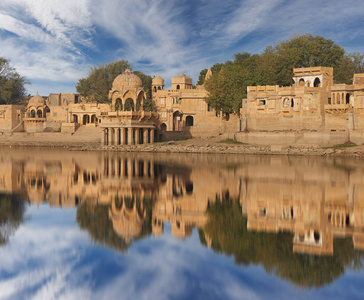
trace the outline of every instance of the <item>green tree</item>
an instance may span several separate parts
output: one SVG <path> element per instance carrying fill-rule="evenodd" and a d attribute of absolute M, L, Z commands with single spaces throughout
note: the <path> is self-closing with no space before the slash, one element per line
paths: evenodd
<path fill-rule="evenodd" d="M 154 109 L 154 107 L 152 99 L 152 77 L 143 73 L 139 71 L 134 71 L 133 73 L 139 77 L 142 81 L 143 85 L 144 92 L 145 90 L 146 100 L 145 98 L 143 109 L 146 111 L 153 111 Z"/>
<path fill-rule="evenodd" d="M 6 244 L 10 237 L 24 220 L 25 205 L 23 201 L 20 200 L 15 197 L 8 195 L 0 194 L 0 245 Z"/>
<path fill-rule="evenodd" d="M 209 69 L 203 69 L 200 73 L 199 78 L 197 84 L 198 85 L 203 85 L 205 81 L 205 77 L 208 70 Z M 212 73 L 215 74 L 219 73 L 221 69 L 224 64 L 222 63 L 215 63 L 211 68 Z"/>
<path fill-rule="evenodd" d="M 364 73 L 364 53 L 359 53 L 355 52 L 344 56 L 339 65 L 334 75 L 335 77 L 335 81 L 338 83 L 352 84 L 352 80 L 354 75 L 354 73 Z"/>
<path fill-rule="evenodd" d="M 113 82 L 116 77 L 127 69 L 131 69 L 131 67 L 127 60 L 122 59 L 115 62 L 105 65 L 101 65 L 97 67 L 92 67 L 87 78 L 83 78 L 79 80 L 76 86 L 77 91 L 81 96 L 85 97 L 87 101 L 95 101 L 99 103 L 108 103 L 109 101 L 108 94 Z"/>
<path fill-rule="evenodd" d="M 281 42 L 275 46 L 271 46 L 267 47 L 262 55 L 262 61 L 261 68 L 259 71 L 263 73 L 261 76 L 263 80 L 269 84 L 276 85 L 287 86 L 291 84 L 293 73 L 293 68 L 314 67 L 318 66 L 329 67 L 333 67 L 335 72 L 344 56 L 345 51 L 332 40 L 323 38 L 322 36 L 313 36 L 309 34 L 306 34 L 290 38 L 288 41 Z"/>
<path fill-rule="evenodd" d="M 10 104 L 15 103 L 17 99 L 25 96 L 25 84 L 27 84 L 24 77 L 20 76 L 16 71 L 15 68 L 11 67 L 8 60 L 0 57 L 0 104 Z"/>

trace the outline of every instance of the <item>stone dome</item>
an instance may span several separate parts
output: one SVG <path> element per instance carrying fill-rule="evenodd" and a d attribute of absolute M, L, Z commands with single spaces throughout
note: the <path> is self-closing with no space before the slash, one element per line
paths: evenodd
<path fill-rule="evenodd" d="M 37 107 L 46 105 L 45 104 L 45 100 L 44 102 L 43 96 L 42 98 L 38 93 L 37 91 L 37 94 L 30 99 L 28 105 L 29 106 L 33 106 Z"/>
<path fill-rule="evenodd" d="M 158 76 L 157 76 L 153 78 L 152 81 L 152 85 L 164 85 L 164 79 L 162 77 Z"/>
<path fill-rule="evenodd" d="M 117 76 L 114 81 L 112 86 L 113 90 L 121 90 L 126 87 L 131 88 L 137 88 L 142 87 L 142 80 L 136 75 L 131 73 L 131 72 L 128 68 L 125 72 Z"/>

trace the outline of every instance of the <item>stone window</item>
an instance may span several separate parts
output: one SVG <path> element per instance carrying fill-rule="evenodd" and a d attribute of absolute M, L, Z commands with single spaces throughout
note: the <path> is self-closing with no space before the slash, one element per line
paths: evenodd
<path fill-rule="evenodd" d="M 266 100 L 264 99 L 260 99 L 257 101 L 257 105 L 260 106 L 265 106 L 266 104 Z"/>
<path fill-rule="evenodd" d="M 187 116 L 186 119 L 186 126 L 193 126 L 194 124 L 193 116 Z"/>
<path fill-rule="evenodd" d="M 319 78 L 317 76 L 314 81 L 314 87 L 320 87 L 321 82 Z"/>
<path fill-rule="evenodd" d="M 286 108 L 290 107 L 291 106 L 291 102 L 289 98 L 287 97 L 283 99 L 283 107 Z"/>
<path fill-rule="evenodd" d="M 160 101 L 161 105 L 164 105 L 165 103 L 165 98 L 161 98 Z"/>

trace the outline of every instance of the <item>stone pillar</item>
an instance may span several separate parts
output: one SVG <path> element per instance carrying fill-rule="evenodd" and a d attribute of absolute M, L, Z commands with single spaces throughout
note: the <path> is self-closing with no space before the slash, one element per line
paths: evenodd
<path fill-rule="evenodd" d="M 150 143 L 154 143 L 154 133 L 155 133 L 154 129 L 151 129 L 150 132 Z"/>
<path fill-rule="evenodd" d="M 133 128 L 128 128 L 128 145 L 133 145 Z"/>
<path fill-rule="evenodd" d="M 125 145 L 126 144 L 125 141 L 125 128 L 120 128 L 120 143 L 121 145 Z"/>
<path fill-rule="evenodd" d="M 136 145 L 140 144 L 140 130 L 141 129 L 137 128 L 135 130 L 135 143 Z"/>
<path fill-rule="evenodd" d="M 139 175 L 139 160 L 136 159 L 134 162 L 135 173 L 135 177 L 138 177 Z"/>
<path fill-rule="evenodd" d="M 109 145 L 113 145 L 115 144 L 114 141 L 115 139 L 114 128 L 109 128 Z"/>
<path fill-rule="evenodd" d="M 101 145 L 105 145 L 106 141 L 106 129 L 103 129 L 101 137 Z"/>
<path fill-rule="evenodd" d="M 144 160 L 144 164 L 143 165 L 144 169 L 143 172 L 143 176 L 146 178 L 148 178 L 148 165 L 150 162 L 146 160 Z"/>
<path fill-rule="evenodd" d="M 128 167 L 128 176 L 129 178 L 133 177 L 133 161 L 132 159 L 128 159 L 127 164 L 128 164 L 127 169 Z"/>
<path fill-rule="evenodd" d="M 119 136 L 120 138 L 119 132 L 120 128 L 116 128 L 114 129 L 115 131 L 115 145 L 120 145 L 120 140 Z"/>
<path fill-rule="evenodd" d="M 148 144 L 149 142 L 148 138 L 149 136 L 148 132 L 148 128 L 144 128 L 143 131 L 143 144 Z"/>

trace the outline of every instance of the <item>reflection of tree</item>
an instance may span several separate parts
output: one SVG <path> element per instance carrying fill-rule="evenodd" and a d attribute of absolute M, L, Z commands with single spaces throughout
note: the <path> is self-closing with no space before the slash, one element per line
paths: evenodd
<path fill-rule="evenodd" d="M 85 202 L 78 207 L 77 212 L 77 222 L 81 229 L 88 231 L 93 241 L 99 244 L 108 246 L 109 247 L 122 252 L 126 251 L 128 246 L 121 238 L 117 236 L 113 229 L 112 223 L 108 215 L 109 206 L 101 205 L 92 205 Z"/>
<path fill-rule="evenodd" d="M 123 238 L 117 235 L 113 227 L 113 223 L 109 216 L 109 211 L 110 207 L 106 205 L 92 205 L 85 202 L 79 206 L 77 210 L 77 222 L 81 229 L 88 231 L 93 241 L 99 244 L 112 248 L 121 252 L 126 251 L 129 245 Z M 152 199 L 143 199 L 143 203 L 146 213 L 146 217 L 143 223 L 141 232 L 139 236 L 135 238 L 137 240 L 142 238 L 151 234 L 152 230 L 151 225 L 151 215 Z M 126 198 L 126 205 L 132 207 L 132 201 L 130 198 Z M 118 206 L 118 199 L 116 203 Z"/>
<path fill-rule="evenodd" d="M 18 199 L 13 196 L 0 194 L 0 245 L 6 244 L 8 242 L 9 238 L 15 231 L 21 223 L 23 223 L 24 218 L 25 206 L 24 202 Z"/>
<path fill-rule="evenodd" d="M 338 239 L 334 240 L 334 256 L 312 256 L 305 254 L 301 254 L 293 253 L 293 237 L 291 233 L 278 233 L 252 232 L 247 230 L 247 218 L 242 216 L 241 209 L 238 201 L 227 199 L 222 201 L 218 200 L 207 209 L 208 219 L 203 233 L 200 229 L 200 241 L 206 245 L 205 234 L 212 240 L 212 250 L 235 256 L 235 261 L 240 264 L 262 264 L 266 271 L 305 287 L 320 287 L 330 283 L 344 273 L 346 267 L 362 268 L 363 258 L 362 253 L 354 251 L 351 239 Z"/>

